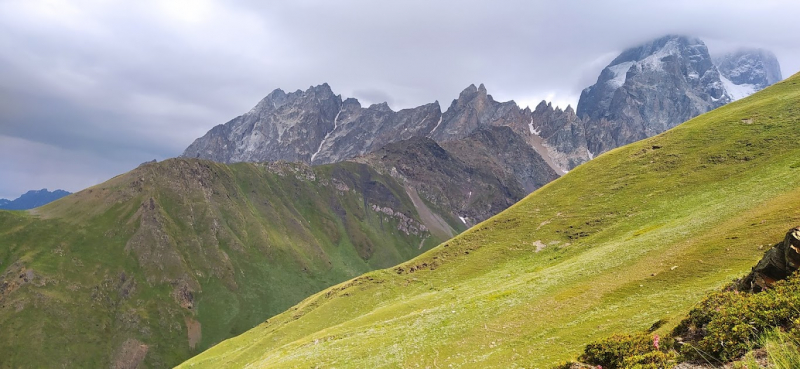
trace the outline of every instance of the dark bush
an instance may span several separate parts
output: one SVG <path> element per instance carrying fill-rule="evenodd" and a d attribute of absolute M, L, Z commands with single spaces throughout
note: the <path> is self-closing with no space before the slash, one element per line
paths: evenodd
<path fill-rule="evenodd" d="M 622 335 L 617 334 L 593 343 L 588 344 L 585 348 L 584 353 L 580 356 L 579 360 L 593 365 L 600 365 L 605 369 L 611 369 L 624 368 L 624 362 L 626 358 L 642 355 L 644 355 L 654 350 L 653 344 L 653 340 L 648 334 Z"/>

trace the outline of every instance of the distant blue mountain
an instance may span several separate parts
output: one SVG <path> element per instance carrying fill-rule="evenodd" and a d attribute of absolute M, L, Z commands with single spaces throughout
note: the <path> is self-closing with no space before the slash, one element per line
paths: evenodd
<path fill-rule="evenodd" d="M 51 192 L 46 189 L 39 190 L 31 190 L 14 200 L 0 199 L 0 209 L 7 210 L 25 210 L 38 207 L 59 199 L 70 194 L 71 193 L 60 189 Z"/>

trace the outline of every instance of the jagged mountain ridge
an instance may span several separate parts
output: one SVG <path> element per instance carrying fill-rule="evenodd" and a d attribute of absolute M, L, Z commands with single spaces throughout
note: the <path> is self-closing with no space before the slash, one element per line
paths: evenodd
<path fill-rule="evenodd" d="M 388 144 L 416 137 L 429 137 L 439 143 L 461 139 L 481 128 L 492 126 L 509 126 L 527 142 L 538 141 L 532 147 L 547 160 L 553 169 L 561 172 L 563 167 L 552 161 L 547 144 L 547 138 L 537 135 L 541 128 L 530 109 L 520 109 L 514 101 L 496 102 L 483 86 L 470 85 L 454 100 L 446 111 L 442 112 L 438 102 L 395 112 L 385 104 L 375 104 L 365 108 L 354 98 L 342 99 L 341 95 L 335 95 L 326 83 L 288 94 L 279 89 L 272 92 L 247 113 L 213 129 L 190 145 L 181 156 L 200 158 L 226 163 L 245 161 L 298 161 L 316 165 L 343 161 L 373 152 Z M 575 112 L 569 107 L 565 112 L 546 104 L 538 113 L 551 116 L 558 110 L 557 119 L 569 119 Z"/>

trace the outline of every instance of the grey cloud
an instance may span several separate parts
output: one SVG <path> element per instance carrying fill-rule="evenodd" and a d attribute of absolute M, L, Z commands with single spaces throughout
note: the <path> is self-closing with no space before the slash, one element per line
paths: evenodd
<path fill-rule="evenodd" d="M 0 164 L 0 194 L 15 195 L 32 188 L 63 188 L 74 191 L 130 169 L 141 161 L 175 156 L 205 131 L 245 112 L 276 87 L 291 91 L 326 82 L 343 97 L 358 97 L 365 104 L 387 101 L 394 110 L 437 101 L 445 108 L 469 83 L 484 83 L 497 100 L 514 100 L 524 106 L 545 99 L 574 106 L 582 89 L 593 83 L 602 67 L 624 48 L 669 33 L 695 35 L 706 40 L 712 52 L 748 45 L 770 49 L 779 57 L 785 77 L 800 69 L 800 51 L 795 40 L 800 28 L 795 21 L 800 5 L 783 1 L 576 1 L 522 1 L 472 2 L 454 1 L 237 1 L 48 2 L 35 0 L 0 2 L 0 141 L 14 142 L 15 152 L 4 147 Z M 10 164 L 24 158 L 25 165 Z"/>

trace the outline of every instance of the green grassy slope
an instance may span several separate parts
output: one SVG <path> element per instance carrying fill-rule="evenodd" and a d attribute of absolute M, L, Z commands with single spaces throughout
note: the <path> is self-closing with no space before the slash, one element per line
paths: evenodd
<path fill-rule="evenodd" d="M 185 363 L 182 367 L 360 367 L 545 367 L 577 355 L 586 343 L 619 332 L 641 331 L 660 318 L 670 322 L 662 330 L 669 330 L 702 295 L 747 272 L 777 236 L 800 223 L 800 97 L 800 74 L 773 87 L 694 119 L 664 134 L 608 152 L 544 187 L 511 208 L 417 258 L 391 269 L 371 272 L 317 294 L 242 335 L 225 341 Z"/>
<path fill-rule="evenodd" d="M 229 166 L 197 160 L 175 159 L 147 165 L 28 213 L 0 211 L 0 367 L 128 367 L 143 359 L 143 367 L 173 366 L 226 338 L 239 334 L 324 288 L 374 269 L 390 267 L 420 254 L 442 241 L 420 230 L 418 214 L 401 184 L 360 164 L 344 163 L 313 168 L 292 164 L 237 164 Z M 372 210 L 378 205 L 384 212 Z"/>

